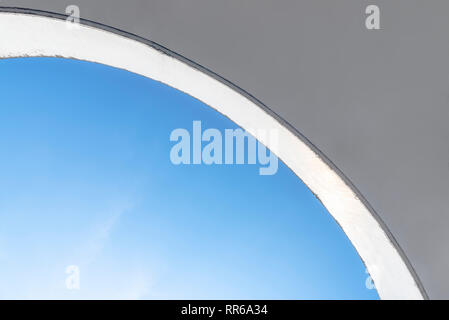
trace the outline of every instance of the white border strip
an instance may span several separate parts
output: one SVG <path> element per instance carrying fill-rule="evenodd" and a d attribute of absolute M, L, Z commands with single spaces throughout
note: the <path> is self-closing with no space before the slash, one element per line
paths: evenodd
<path fill-rule="evenodd" d="M 83 25 L 76 29 L 68 28 L 66 22 L 58 19 L 17 13 L 0 13 L 0 57 L 4 58 L 34 56 L 57 56 L 95 62 L 126 70 L 161 82 L 186 93 L 198 99 L 221 113 L 252 134 L 275 153 L 317 196 L 342 228 L 355 247 L 365 264 L 382 299 L 424 299 L 412 275 L 397 250 L 375 218 L 341 177 L 335 172 L 305 143 L 260 107 L 242 95 L 216 79 L 198 70 L 143 43 L 106 31 Z M 276 129 L 279 134 L 278 146 L 270 145 L 270 140 L 250 128 Z"/>

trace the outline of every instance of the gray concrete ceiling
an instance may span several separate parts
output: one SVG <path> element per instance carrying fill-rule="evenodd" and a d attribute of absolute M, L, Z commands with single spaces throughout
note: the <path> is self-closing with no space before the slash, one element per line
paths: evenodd
<path fill-rule="evenodd" d="M 449 298 L 449 277 L 445 274 L 449 267 L 449 125 L 449 2 L 404 0 L 393 1 L 313 0 L 227 0 L 223 1 L 197 0 L 2 0 L 0 5 L 29 8 L 64 13 L 67 6 L 73 4 L 80 6 L 81 17 L 133 33 L 156 42 L 210 69 L 256 97 L 305 136 L 345 174 L 384 222 L 404 252 L 430 298 Z M 381 30 L 366 30 L 365 25 L 365 6 L 376 3 L 381 9 Z"/>

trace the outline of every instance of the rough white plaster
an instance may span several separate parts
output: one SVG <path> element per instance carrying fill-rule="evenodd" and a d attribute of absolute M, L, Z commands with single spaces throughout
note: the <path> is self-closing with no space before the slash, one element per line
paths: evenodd
<path fill-rule="evenodd" d="M 338 174 L 331 169 L 313 150 L 266 112 L 245 97 L 214 78 L 182 62 L 144 44 L 110 32 L 82 25 L 78 28 L 68 28 L 65 21 L 51 18 L 22 14 L 0 13 L 0 57 L 55 56 L 78 59 L 100 63 L 127 70 L 161 82 L 184 92 L 198 99 L 229 118 L 248 131 L 278 155 L 281 160 L 317 195 L 330 213 L 340 225 L 364 261 L 382 299 L 422 299 L 423 297 L 405 263 L 375 218 Z M 257 128 L 278 130 L 280 139 L 277 148 L 267 139 L 258 135 Z"/>

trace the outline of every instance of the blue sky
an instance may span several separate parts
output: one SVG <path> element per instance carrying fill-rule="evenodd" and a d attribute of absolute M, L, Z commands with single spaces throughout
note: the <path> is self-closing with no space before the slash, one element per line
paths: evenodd
<path fill-rule="evenodd" d="M 0 298 L 120 299 L 378 299 L 377 292 L 366 288 L 367 272 L 356 251 L 332 217 L 301 181 L 281 161 L 276 175 L 260 176 L 258 165 L 173 165 L 170 160 L 170 134 L 176 127 L 191 130 L 193 121 L 200 120 L 204 128 L 216 128 L 223 132 L 228 128 L 238 128 L 234 123 L 188 95 L 154 81 L 125 71 L 91 63 L 53 58 L 0 59 L 0 87 L 2 92 L 0 106 Z M 80 290 L 67 290 L 65 268 L 74 264 L 80 269 Z"/>

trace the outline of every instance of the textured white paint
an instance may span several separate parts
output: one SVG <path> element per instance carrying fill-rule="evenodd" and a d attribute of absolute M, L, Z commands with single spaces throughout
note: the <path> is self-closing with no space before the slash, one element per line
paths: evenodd
<path fill-rule="evenodd" d="M 49 56 L 58 56 L 96 62 L 127 70 L 161 82 L 186 93 L 198 99 L 229 118 L 243 128 L 247 130 L 279 156 L 282 160 L 320 199 L 330 213 L 340 225 L 353 244 L 366 265 L 371 276 L 382 299 L 422 299 L 423 297 L 405 263 L 379 224 L 364 205 L 336 172 L 331 169 L 321 158 L 296 136 L 258 106 L 228 86 L 184 63 L 144 44 L 112 33 L 86 26 L 78 28 L 68 28 L 65 21 L 56 19 L 22 14 L 0 13 L 0 57 Z M 277 147 L 270 145 L 270 141 L 262 136 L 258 136 L 257 128 L 278 130 L 280 140 Z"/>

